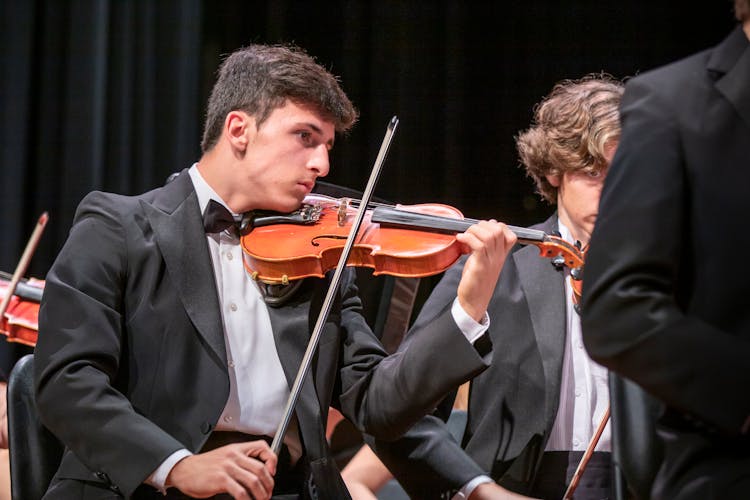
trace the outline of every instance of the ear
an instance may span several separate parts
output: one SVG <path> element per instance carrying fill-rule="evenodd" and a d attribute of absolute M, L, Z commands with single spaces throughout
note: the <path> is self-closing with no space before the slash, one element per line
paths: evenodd
<path fill-rule="evenodd" d="M 547 180 L 553 187 L 557 187 L 559 188 L 561 182 L 561 178 L 560 174 L 547 174 L 545 176 Z"/>
<path fill-rule="evenodd" d="M 246 113 L 242 111 L 235 110 L 227 114 L 224 126 L 224 132 L 228 140 L 232 147 L 239 151 L 245 151 L 249 142 L 249 135 L 254 130 L 255 124 L 254 119 Z"/>

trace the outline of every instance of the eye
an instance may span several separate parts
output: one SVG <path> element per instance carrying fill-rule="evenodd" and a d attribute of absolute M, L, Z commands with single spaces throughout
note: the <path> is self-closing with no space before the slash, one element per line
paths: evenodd
<path fill-rule="evenodd" d="M 306 146 L 314 146 L 314 140 L 312 132 L 311 132 L 307 130 L 301 130 L 297 132 L 297 134 L 300 138 L 301 142 Z"/>

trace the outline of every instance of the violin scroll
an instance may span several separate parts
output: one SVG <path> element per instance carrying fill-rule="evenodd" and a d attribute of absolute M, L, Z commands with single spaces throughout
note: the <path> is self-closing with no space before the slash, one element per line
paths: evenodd
<path fill-rule="evenodd" d="M 528 243 L 536 245 L 540 251 L 540 256 L 551 259 L 554 265 L 569 267 L 571 270 L 583 267 L 584 261 L 584 256 L 580 249 L 557 236 L 549 235 L 545 235 L 540 241 L 529 241 Z"/>
<path fill-rule="evenodd" d="M 569 278 L 573 294 L 573 303 L 574 309 L 579 315 L 581 311 L 582 287 L 585 256 L 588 250 L 588 246 L 583 249 L 578 250 L 580 255 L 580 265 L 571 268 Z"/>

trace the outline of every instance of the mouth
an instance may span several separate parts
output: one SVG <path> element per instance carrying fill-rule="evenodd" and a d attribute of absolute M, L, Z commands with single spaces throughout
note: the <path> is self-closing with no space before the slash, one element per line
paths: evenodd
<path fill-rule="evenodd" d="M 305 190 L 307 195 L 311 192 L 314 187 L 315 183 L 314 181 L 302 181 L 304 182 L 299 182 L 298 185 L 302 186 Z"/>

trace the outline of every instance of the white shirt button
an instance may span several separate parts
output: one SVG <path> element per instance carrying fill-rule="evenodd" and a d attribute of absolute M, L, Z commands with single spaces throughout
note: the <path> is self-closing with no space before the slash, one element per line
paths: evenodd
<path fill-rule="evenodd" d="M 231 303 L 229 307 L 230 307 L 230 310 L 234 312 L 237 311 L 238 308 L 236 304 L 235 303 Z"/>
<path fill-rule="evenodd" d="M 230 252 L 226 252 L 226 256 L 227 260 L 231 260 L 230 261 L 233 259 L 233 254 Z"/>
<path fill-rule="evenodd" d="M 224 420 L 226 422 L 231 422 L 233 420 L 232 416 L 228 416 L 230 415 L 226 416 L 225 415 Z"/>

